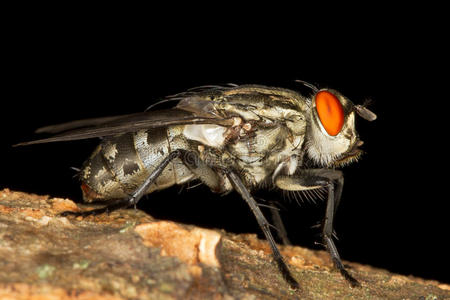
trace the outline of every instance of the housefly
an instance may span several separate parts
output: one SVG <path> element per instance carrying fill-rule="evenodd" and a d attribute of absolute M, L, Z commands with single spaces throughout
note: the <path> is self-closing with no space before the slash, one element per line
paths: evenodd
<path fill-rule="evenodd" d="M 140 113 L 118 116 L 81 120 L 42 128 L 37 131 L 56 134 L 48 138 L 17 144 L 26 145 L 94 138 L 101 138 L 101 142 L 84 164 L 79 174 L 83 196 L 85 202 L 102 201 L 109 202 L 104 207 L 84 212 L 64 212 L 65 215 L 91 215 L 136 205 L 143 195 L 175 185 L 199 180 L 214 192 L 223 194 L 235 190 L 249 206 L 270 245 L 274 258 L 280 271 L 291 286 L 297 288 L 298 284 L 286 265 L 270 231 L 269 224 L 252 195 L 252 191 L 269 184 L 282 190 L 293 191 L 308 191 L 321 189 L 327 191 L 327 203 L 322 232 L 323 242 L 337 268 L 353 287 L 359 282 L 345 269 L 333 240 L 333 219 L 343 190 L 343 173 L 335 168 L 356 161 L 360 156 L 362 143 L 355 129 L 356 114 L 369 121 L 376 120 L 376 115 L 362 105 L 355 105 L 338 91 L 326 88 L 320 89 L 310 84 L 302 82 L 313 91 L 307 96 L 293 90 L 259 85 L 244 85 L 210 86 L 192 89 L 169 97 L 165 101 L 178 101 L 172 109 L 150 110 Z"/>

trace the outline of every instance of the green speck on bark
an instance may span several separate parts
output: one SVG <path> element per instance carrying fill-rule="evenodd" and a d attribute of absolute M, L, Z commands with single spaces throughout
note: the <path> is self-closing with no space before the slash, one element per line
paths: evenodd
<path fill-rule="evenodd" d="M 88 268 L 88 267 L 90 263 L 90 261 L 88 260 L 81 260 L 78 262 L 73 263 L 73 269 L 80 269 L 84 270 L 84 269 Z"/>
<path fill-rule="evenodd" d="M 45 265 L 38 266 L 36 269 L 37 274 L 40 279 L 46 279 L 52 275 L 56 268 L 54 266 L 47 264 L 43 264 Z"/>

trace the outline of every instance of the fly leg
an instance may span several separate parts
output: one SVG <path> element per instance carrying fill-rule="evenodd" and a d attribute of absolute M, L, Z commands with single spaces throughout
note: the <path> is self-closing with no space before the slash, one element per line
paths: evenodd
<path fill-rule="evenodd" d="M 200 181 L 210 188 L 213 192 L 220 193 L 225 191 L 224 186 L 222 180 L 215 170 L 204 161 L 200 158 L 198 154 L 192 151 L 180 150 L 184 154 L 180 157 L 186 167 L 194 174 L 195 174 Z"/>
<path fill-rule="evenodd" d="M 119 199 L 108 205 L 102 208 L 92 210 L 88 211 L 77 212 L 67 211 L 60 214 L 63 216 L 71 215 L 78 216 L 83 216 L 96 215 L 131 206 L 136 205 L 145 193 L 167 166 L 173 159 L 178 158 L 182 156 L 183 152 L 182 150 L 175 150 L 168 155 L 149 175 L 143 183 L 128 197 L 123 199 Z"/>
<path fill-rule="evenodd" d="M 341 197 L 343 186 L 343 175 L 340 171 L 328 169 L 314 169 L 312 170 L 307 170 L 302 174 L 298 176 L 288 176 L 282 175 L 275 178 L 275 184 L 280 188 L 286 190 L 298 191 L 311 189 L 324 188 L 328 189 L 328 196 L 325 216 L 323 224 L 322 235 L 323 241 L 327 250 L 328 251 L 335 266 L 349 283 L 354 287 L 359 285 L 358 281 L 348 273 L 343 264 L 337 249 L 333 240 L 333 221 L 335 213 Z"/>
<path fill-rule="evenodd" d="M 276 231 L 279 238 L 285 246 L 286 245 L 292 245 L 292 244 L 288 237 L 287 232 L 285 227 L 278 209 L 274 208 L 275 209 L 270 209 L 270 210 L 272 217 L 272 221 L 274 225 L 278 230 Z"/>
<path fill-rule="evenodd" d="M 230 170 L 225 170 L 227 176 L 234 188 L 241 196 L 247 203 L 255 216 L 258 223 L 270 245 L 274 259 L 276 262 L 280 271 L 283 275 L 285 279 L 293 289 L 299 289 L 299 285 L 292 275 L 285 262 L 278 248 L 270 231 L 269 224 L 260 209 L 253 197 L 251 195 L 241 179 L 236 173 Z"/>
<path fill-rule="evenodd" d="M 225 173 L 235 189 L 244 199 L 250 207 L 256 218 L 258 223 L 270 244 L 274 258 L 281 272 L 290 286 L 296 289 L 299 288 L 298 282 L 294 279 L 284 261 L 282 256 L 277 247 L 269 228 L 269 224 L 265 218 L 256 202 L 251 195 L 238 175 L 231 171 L 225 169 Z M 221 192 L 225 191 L 224 188 L 223 183 L 220 177 L 214 169 L 204 161 L 199 158 L 197 153 L 189 151 L 181 150 L 183 153 L 181 159 L 186 166 L 205 184 L 214 192 Z M 279 213 L 278 215 L 280 222 L 281 220 Z"/>

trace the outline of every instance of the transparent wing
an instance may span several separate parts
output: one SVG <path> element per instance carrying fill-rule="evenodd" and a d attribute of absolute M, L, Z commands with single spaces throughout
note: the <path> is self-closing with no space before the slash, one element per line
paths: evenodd
<path fill-rule="evenodd" d="M 44 127 L 37 130 L 37 132 L 43 132 L 52 133 L 70 130 L 58 134 L 52 137 L 31 141 L 19 143 L 13 146 L 21 146 L 45 143 L 86 139 L 116 135 L 129 132 L 135 132 L 139 130 L 160 127 L 176 125 L 197 124 L 215 124 L 225 126 L 230 126 L 234 123 L 232 118 L 223 118 L 216 115 L 206 115 L 203 111 L 200 116 L 194 112 L 175 108 L 166 110 L 150 111 L 120 116 L 88 119 L 76 121 Z"/>
<path fill-rule="evenodd" d="M 66 122 L 64 123 L 51 125 L 39 128 L 35 130 L 35 133 L 45 133 L 54 134 L 78 128 L 96 126 L 100 125 L 119 119 L 127 117 L 133 115 L 132 114 L 128 115 L 123 115 L 103 117 L 78 120 Z"/>

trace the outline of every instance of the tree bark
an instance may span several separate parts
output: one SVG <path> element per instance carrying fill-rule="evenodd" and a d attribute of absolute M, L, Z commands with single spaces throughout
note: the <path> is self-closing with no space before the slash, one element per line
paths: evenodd
<path fill-rule="evenodd" d="M 0 192 L 0 299 L 260 299 L 450 299 L 450 285 L 394 274 L 387 271 L 355 263 L 346 262 L 350 267 L 350 272 L 362 283 L 360 288 L 352 288 L 333 267 L 330 260 L 325 252 L 290 246 L 280 246 L 281 251 L 294 275 L 301 285 L 301 290 L 291 290 L 283 278 L 271 258 L 269 245 L 254 234 L 232 234 L 219 230 L 213 230 L 167 221 L 156 220 L 139 210 L 125 209 L 102 215 L 86 217 L 61 217 L 59 213 L 69 210 L 76 211 L 80 209 L 72 200 L 15 192 L 5 189 Z"/>

